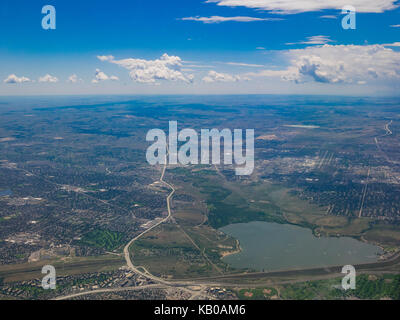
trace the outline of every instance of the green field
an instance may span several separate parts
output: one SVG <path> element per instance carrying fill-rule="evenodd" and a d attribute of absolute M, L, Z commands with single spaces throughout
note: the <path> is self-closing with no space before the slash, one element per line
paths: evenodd
<path fill-rule="evenodd" d="M 103 248 L 109 251 L 113 251 L 113 250 L 117 249 L 123 245 L 125 241 L 125 236 L 123 233 L 115 232 L 107 230 L 95 230 L 84 235 L 84 236 L 81 240 L 81 244 L 94 247 Z"/>
<path fill-rule="evenodd" d="M 381 276 L 363 274 L 356 277 L 356 289 L 344 291 L 341 287 L 341 278 L 325 280 L 310 281 L 284 285 L 280 285 L 273 287 L 264 287 L 253 289 L 242 289 L 235 291 L 239 298 L 244 299 L 263 300 L 268 299 L 301 300 L 312 300 L 316 299 L 320 300 L 353 299 L 376 300 L 385 299 L 400 300 L 400 275 L 389 274 Z"/>
<path fill-rule="evenodd" d="M 363 218 L 332 215 L 327 215 L 327 208 L 319 206 L 297 197 L 294 189 L 290 189 L 281 184 L 273 183 L 257 179 L 243 182 L 239 181 L 230 181 L 218 174 L 211 175 L 208 170 L 177 168 L 172 170 L 174 183 L 180 186 L 181 192 L 187 192 L 206 203 L 208 224 L 215 230 L 230 224 L 243 223 L 254 221 L 261 221 L 292 224 L 311 229 L 316 236 L 347 236 L 366 240 L 379 245 L 387 249 L 400 246 L 400 232 L 397 227 L 376 223 L 368 217 Z"/>

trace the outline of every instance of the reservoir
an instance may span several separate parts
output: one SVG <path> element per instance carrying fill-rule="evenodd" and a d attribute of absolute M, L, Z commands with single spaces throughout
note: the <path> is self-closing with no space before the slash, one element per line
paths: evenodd
<path fill-rule="evenodd" d="M 333 237 L 324 237 L 318 238 L 313 235 L 311 230 L 302 227 L 265 222 L 250 222 L 252 223 L 235 224 L 224 227 L 219 230 L 227 234 L 240 241 L 242 251 L 237 254 L 227 256 L 222 260 L 236 268 L 246 268 L 259 271 L 270 271 L 312 268 L 330 266 L 338 266 L 351 265 L 378 261 L 379 256 L 383 251 L 379 247 L 359 241 L 355 239 L 346 237 L 339 238 Z"/>

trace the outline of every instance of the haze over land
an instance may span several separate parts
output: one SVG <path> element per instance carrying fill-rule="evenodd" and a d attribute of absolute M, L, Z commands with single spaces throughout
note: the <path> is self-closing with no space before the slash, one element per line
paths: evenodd
<path fill-rule="evenodd" d="M 319 299 L 400 299 L 400 41 L 400 0 L 354 0 L 350 11 L 343 10 L 346 0 L 279 0 L 103 1 L 53 0 L 51 6 L 35 1 L 0 1 L 0 27 L 3 31 L 0 43 L 0 299 L 154 300 Z M 225 162 L 171 162 L 175 155 L 187 159 L 188 153 L 174 147 L 183 147 L 210 130 L 225 135 L 211 141 Z M 345 291 L 341 286 L 343 265 L 355 265 L 357 288 Z M 42 266 L 56 270 L 55 285 L 47 290 L 43 282 Z M 158 163 L 149 161 L 148 150 L 162 140 L 165 144 L 157 151 Z M 172 124 L 177 124 L 181 137 L 168 134 Z M 242 166 L 251 169 L 244 175 L 237 175 Z M 244 155 L 236 150 L 245 150 L 245 164 L 238 162 Z"/>
<path fill-rule="evenodd" d="M 68 268 L 60 272 L 60 289 L 55 292 L 35 290 L 35 297 L 61 296 L 83 290 L 101 290 L 109 285 L 115 290 L 136 287 L 125 295 L 152 293 L 148 297 L 163 297 L 170 281 L 177 281 L 183 286 L 178 297 L 218 295 L 232 298 L 236 291 L 210 292 L 210 287 L 224 287 L 223 275 L 238 275 L 226 282 L 242 288 L 256 280 L 241 274 L 244 270 L 236 269 L 221 258 L 243 250 L 235 239 L 218 230 L 231 224 L 261 221 L 295 225 L 310 229 L 316 237 L 337 236 L 353 237 L 385 249 L 375 260 L 379 263 L 364 267 L 368 270 L 398 270 L 397 260 L 383 263 L 379 260 L 390 258 L 399 246 L 400 236 L 399 224 L 400 212 L 398 197 L 400 173 L 398 148 L 392 148 L 398 143 L 399 121 L 397 99 L 367 99 L 338 97 L 226 96 L 178 96 L 174 97 L 74 97 L 6 98 L 0 108 L 1 115 L 0 204 L 1 262 L 0 275 L 5 283 L 2 293 L 22 297 L 33 297 L 20 288 L 33 287 L 40 272 L 24 272 L 25 268 L 39 268 L 41 264 L 67 262 Z M 168 132 L 170 118 L 178 120 L 179 128 L 254 128 L 256 134 L 255 147 L 255 170 L 251 176 L 236 176 L 233 165 L 187 165 L 150 166 L 146 160 L 146 133 L 153 128 L 160 128 Z M 185 291 L 195 278 L 206 278 L 210 282 L 199 291 Z M 302 279 L 312 279 L 316 273 L 303 271 L 297 275 Z M 278 277 L 265 275 L 278 283 L 287 276 L 283 274 Z M 315 267 L 325 263 L 322 257 L 315 257 Z M 291 268 L 284 269 L 299 269 L 298 263 L 293 260 Z M 155 282 L 157 288 L 145 287 Z M 265 283 L 261 274 L 258 284 Z M 260 259 L 265 250 L 260 246 Z M 329 276 L 337 275 L 333 268 Z"/>

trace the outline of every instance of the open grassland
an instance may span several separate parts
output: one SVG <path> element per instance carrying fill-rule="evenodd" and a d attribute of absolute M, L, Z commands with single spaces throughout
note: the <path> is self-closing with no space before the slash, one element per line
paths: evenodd
<path fill-rule="evenodd" d="M 376 243 L 385 245 L 386 246 L 393 246 L 398 247 L 400 242 L 400 229 L 393 226 L 389 226 L 381 224 L 376 224 L 369 230 L 365 233 L 364 238 L 368 241 Z"/>
<path fill-rule="evenodd" d="M 176 200 L 172 200 L 172 218 L 170 223 L 159 226 L 134 243 L 131 250 L 135 265 L 142 266 L 151 273 L 165 278 L 178 279 L 216 277 L 226 274 L 238 274 L 243 271 L 232 269 L 220 259 L 225 256 L 241 251 L 238 242 L 219 231 L 220 227 L 235 223 L 243 223 L 253 221 L 262 221 L 293 224 L 311 229 L 316 236 L 349 236 L 361 239 L 365 239 L 384 246 L 391 245 L 395 247 L 399 244 L 399 235 L 395 229 L 372 224 L 370 218 L 355 218 L 331 215 L 327 215 L 327 209 L 298 198 L 292 190 L 280 185 L 264 181 L 229 181 L 217 169 L 212 175 L 209 169 L 204 170 L 200 167 L 183 168 L 179 167 L 167 171 L 167 178 L 176 188 Z M 308 274 L 296 273 L 284 275 L 284 280 L 291 281 L 314 275 L 314 269 Z M 263 278 L 259 276 L 254 278 L 243 278 L 257 283 Z M 320 276 L 325 276 L 327 271 L 321 270 Z M 241 282 L 241 278 L 235 278 L 236 282 Z"/>
<path fill-rule="evenodd" d="M 231 271 L 227 265 L 221 261 L 221 257 L 232 252 L 236 252 L 239 248 L 237 242 L 207 225 L 196 223 L 203 221 L 203 217 L 196 221 L 192 219 L 182 220 L 185 216 L 181 214 L 177 218 L 178 224 L 173 223 L 161 225 L 150 232 L 134 243 L 131 248 L 131 252 L 135 266 L 142 266 L 151 273 L 159 276 L 174 279 L 181 279 L 221 274 L 225 272 Z"/>
<path fill-rule="evenodd" d="M 88 233 L 84 235 L 81 241 L 82 245 L 92 246 L 99 248 L 104 248 L 109 251 L 111 251 L 120 248 L 125 242 L 125 235 L 121 233 L 107 230 L 102 230 L 98 229 Z"/>
<path fill-rule="evenodd" d="M 260 180 L 230 181 L 220 174 L 211 175 L 198 169 L 194 170 L 183 168 L 177 168 L 173 170 L 175 183 L 180 187 L 181 192 L 195 189 L 198 193 L 191 193 L 199 202 L 203 201 L 207 206 L 206 212 L 208 225 L 216 229 L 235 223 L 244 223 L 254 221 L 262 221 L 293 224 L 311 229 L 316 236 L 347 236 L 370 241 L 385 248 L 400 246 L 400 231 L 394 226 L 382 225 L 367 217 L 352 217 L 332 215 L 327 214 L 328 209 L 298 198 L 295 191 L 282 185 Z M 188 211 L 185 216 L 190 217 Z M 186 219 L 181 219 L 183 224 Z"/>
<path fill-rule="evenodd" d="M 207 262 L 201 254 L 201 253 L 181 231 L 176 224 L 164 224 L 149 232 L 139 240 L 134 243 L 131 248 L 131 255 L 136 266 L 141 266 L 145 268 L 151 273 L 161 277 L 173 278 L 180 277 L 188 277 L 194 274 L 201 275 L 206 275 L 212 271 L 212 267 Z"/>

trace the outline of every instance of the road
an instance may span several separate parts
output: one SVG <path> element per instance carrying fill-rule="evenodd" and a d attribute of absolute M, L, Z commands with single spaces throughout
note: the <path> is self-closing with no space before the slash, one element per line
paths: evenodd
<path fill-rule="evenodd" d="M 385 125 L 386 135 L 384 136 L 391 135 L 393 134 L 389 127 L 393 122 L 393 120 L 392 120 L 387 124 Z"/>
<path fill-rule="evenodd" d="M 363 209 L 364 207 L 365 199 L 368 187 L 369 180 L 370 174 L 371 169 L 369 167 L 368 172 L 367 179 L 363 189 L 363 193 L 362 197 L 361 202 L 359 213 L 359 218 L 363 217 L 362 216 Z"/>
<path fill-rule="evenodd" d="M 168 195 L 166 200 L 167 206 L 168 216 L 144 231 L 131 240 L 124 248 L 123 252 L 127 265 L 131 271 L 157 283 L 155 284 L 135 287 L 117 288 L 101 289 L 82 292 L 66 296 L 56 298 L 56 300 L 63 300 L 98 293 L 102 293 L 123 291 L 127 291 L 131 290 L 136 291 L 151 288 L 178 288 L 183 291 L 187 292 L 191 294 L 191 299 L 195 299 L 199 297 L 205 296 L 211 299 L 213 297 L 208 296 L 205 291 L 207 287 L 203 284 L 199 285 L 199 290 L 193 290 L 189 288 L 195 284 L 190 281 L 173 282 L 165 280 L 152 274 L 145 268 L 141 266 L 135 266 L 132 261 L 129 249 L 133 243 L 155 228 L 168 221 L 172 217 L 171 206 L 171 200 L 176 190 L 175 190 L 174 186 L 164 180 L 165 173 L 167 166 L 167 157 L 169 153 L 168 146 L 164 165 L 158 182 L 172 190 Z M 194 241 L 187 235 L 191 239 L 192 243 Z M 139 269 L 143 269 L 143 272 Z"/>
<path fill-rule="evenodd" d="M 95 294 L 102 293 L 122 292 L 123 291 L 138 291 L 146 289 L 157 288 L 162 289 L 166 287 L 166 286 L 161 285 L 157 284 L 150 284 L 152 285 L 148 285 L 133 287 L 117 288 L 101 289 L 83 292 L 69 295 L 56 298 L 53 300 L 66 300 L 78 297 Z"/>
<path fill-rule="evenodd" d="M 168 151 L 166 155 L 165 163 L 158 182 L 166 186 L 171 190 L 166 199 L 167 205 L 168 216 L 144 231 L 131 240 L 124 248 L 124 255 L 127 265 L 133 272 L 153 281 L 155 284 L 134 287 L 102 289 L 87 291 L 56 298 L 56 300 L 62 300 L 99 293 L 127 291 L 137 291 L 152 288 L 158 288 L 162 289 L 173 288 L 178 288 L 183 291 L 190 293 L 192 299 L 203 297 L 212 298 L 205 292 L 208 286 L 217 286 L 223 284 L 228 285 L 228 281 L 241 278 L 246 279 L 270 277 L 286 277 L 284 276 L 295 277 L 301 275 L 303 279 L 300 281 L 307 281 L 303 277 L 310 277 L 314 278 L 315 275 L 332 277 L 340 274 L 341 267 L 320 268 L 303 270 L 284 271 L 280 272 L 258 273 L 250 273 L 223 275 L 212 277 L 187 280 L 168 281 L 152 274 L 145 268 L 141 266 L 134 266 L 130 254 L 129 249 L 133 243 L 155 228 L 168 221 L 172 217 L 171 206 L 171 200 L 176 190 L 174 186 L 164 180 L 165 173 L 167 168 L 167 161 Z M 371 269 L 373 270 L 380 267 L 389 267 L 400 264 L 400 254 L 385 261 L 357 266 L 365 270 Z M 231 286 L 250 286 L 255 284 L 232 283 Z M 194 285 L 198 286 L 199 290 L 193 290 L 189 288 Z M 362 216 L 363 203 L 362 203 L 359 216 Z M 389 128 L 390 122 L 386 128 L 390 134 L 392 133 Z M 365 198 L 366 188 L 363 195 L 363 202 Z M 297 281 L 292 278 L 289 282 Z M 368 176 L 371 174 L 369 169 Z"/>
<path fill-rule="evenodd" d="M 101 289 L 82 292 L 56 298 L 56 300 L 65 300 L 77 297 L 99 293 L 127 291 L 137 291 L 152 288 L 160 288 L 165 289 L 174 287 L 191 294 L 191 300 L 206 295 L 205 290 L 207 286 L 201 285 L 199 286 L 200 290 L 193 290 L 186 287 L 193 286 L 193 282 L 175 282 L 173 283 L 165 280 L 152 274 L 145 268 L 141 266 L 135 267 L 132 261 L 129 250 L 130 246 L 136 241 L 152 230 L 169 220 L 172 214 L 171 209 L 171 199 L 176 191 L 174 186 L 165 181 L 164 180 L 165 173 L 167 166 L 167 162 L 166 160 L 159 181 L 162 184 L 171 189 L 171 191 L 166 199 L 167 205 L 168 216 L 151 227 L 141 233 L 134 238 L 125 246 L 123 251 L 126 262 L 128 266 L 133 272 L 153 281 L 157 283 L 155 284 L 134 287 Z M 143 272 L 138 269 L 143 269 Z"/>
<path fill-rule="evenodd" d="M 202 278 L 194 278 L 190 280 L 178 280 L 169 282 L 165 285 L 161 284 L 153 284 L 135 287 L 101 289 L 83 292 L 78 293 L 56 298 L 55 300 L 65 300 L 77 297 L 99 293 L 130 291 L 137 291 L 155 288 L 164 289 L 173 288 L 177 288 L 191 294 L 191 300 L 207 296 L 205 291 L 207 287 L 230 287 L 248 289 L 246 288 L 262 287 L 266 286 L 268 279 L 269 285 L 277 285 L 334 278 L 341 277 L 342 266 L 327 267 L 307 269 L 282 271 L 264 272 L 242 273 Z M 400 252 L 388 259 L 378 262 L 355 265 L 358 274 L 371 274 L 396 273 L 400 273 Z M 198 286 L 198 290 L 190 289 L 190 286 Z M 258 281 L 262 279 L 266 281 Z"/>
<path fill-rule="evenodd" d="M 168 282 L 161 278 L 155 276 L 151 274 L 147 271 L 146 273 L 141 272 L 138 268 L 133 265 L 130 255 L 129 249 L 132 244 L 146 234 L 157 227 L 166 222 L 171 218 L 171 199 L 175 192 L 175 188 L 170 184 L 164 181 L 165 172 L 167 167 L 167 160 L 168 152 L 167 152 L 164 166 L 162 170 L 161 176 L 159 182 L 164 185 L 171 189 L 171 191 L 166 200 L 167 202 L 167 206 L 168 216 L 160 221 L 158 223 L 147 229 L 134 238 L 125 246 L 123 251 L 124 253 L 125 259 L 129 268 L 134 272 L 150 279 L 156 282 L 168 285 Z"/>

